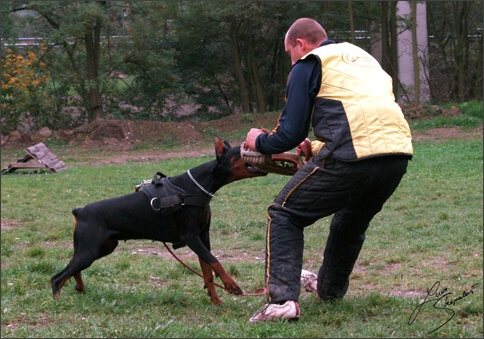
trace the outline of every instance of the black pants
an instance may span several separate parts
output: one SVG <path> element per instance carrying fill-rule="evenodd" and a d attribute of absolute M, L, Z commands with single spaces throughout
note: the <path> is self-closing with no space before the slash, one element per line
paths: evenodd
<path fill-rule="evenodd" d="M 325 159 L 314 157 L 292 177 L 269 207 L 266 246 L 266 285 L 269 295 L 269 302 L 277 303 L 289 300 L 298 300 L 300 293 L 300 277 L 302 266 L 304 243 L 303 227 L 309 226 L 319 219 L 334 214 L 325 248 L 323 261 L 318 274 L 318 294 L 325 300 L 343 298 L 348 288 L 350 276 L 365 239 L 365 233 L 373 217 L 381 210 L 384 203 L 394 192 L 406 171 L 409 157 L 392 155 L 373 158 L 352 163 L 336 161 L 332 157 Z"/>

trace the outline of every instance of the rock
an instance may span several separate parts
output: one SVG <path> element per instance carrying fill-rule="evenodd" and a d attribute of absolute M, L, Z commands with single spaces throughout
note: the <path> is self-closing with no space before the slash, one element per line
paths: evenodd
<path fill-rule="evenodd" d="M 9 136 L 3 135 L 1 135 L 1 144 L 2 146 L 7 143 L 7 142 L 9 138 Z"/>
<path fill-rule="evenodd" d="M 38 132 L 38 134 L 44 137 L 50 137 L 52 135 L 52 131 L 48 128 L 46 127 L 41 128 Z"/>
<path fill-rule="evenodd" d="M 21 133 L 17 130 L 13 131 L 12 131 L 9 136 L 9 140 L 10 142 L 14 142 L 20 140 L 21 138 Z"/>

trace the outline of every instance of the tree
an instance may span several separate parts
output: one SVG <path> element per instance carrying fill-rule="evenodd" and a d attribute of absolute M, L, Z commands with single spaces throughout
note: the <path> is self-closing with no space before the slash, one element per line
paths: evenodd
<path fill-rule="evenodd" d="M 469 43 L 468 36 L 469 32 L 468 28 L 469 12 L 471 8 L 469 1 L 452 1 L 452 7 L 454 16 L 455 28 L 455 49 L 456 55 L 455 62 L 456 60 L 458 91 L 458 97 L 461 101 L 468 97 L 468 93 L 469 89 L 466 85 L 469 72 Z"/>
<path fill-rule="evenodd" d="M 185 87 L 192 79 L 186 78 L 182 80 L 176 64 L 176 58 L 184 58 L 183 54 L 178 56 L 170 41 L 175 32 L 172 21 L 179 9 L 180 3 L 152 1 L 154 2 L 128 2 L 129 10 L 126 14 L 124 21 L 125 27 L 129 27 L 129 33 L 121 38 L 116 40 L 114 57 L 110 57 L 110 69 L 121 72 L 126 75 L 126 79 L 121 81 L 123 90 L 118 87 L 112 89 L 113 100 L 118 107 L 116 115 L 125 118 L 161 121 L 173 119 L 176 115 L 177 103 L 183 100 L 182 104 L 190 104 L 186 94 Z"/>
<path fill-rule="evenodd" d="M 417 28 L 418 25 L 417 20 L 417 0 L 412 0 L 411 3 L 412 38 L 412 55 L 413 59 L 414 79 L 414 104 L 417 105 L 420 103 L 420 67 L 418 55 L 418 51 Z"/>
<path fill-rule="evenodd" d="M 243 112 L 250 112 L 249 92 L 248 91 L 244 75 L 244 72 L 240 58 L 240 52 L 239 45 L 237 37 L 238 33 L 238 27 L 237 22 L 235 17 L 233 17 L 230 23 L 230 55 L 232 59 L 233 69 L 234 76 L 239 88 L 240 104 Z"/>
<path fill-rule="evenodd" d="M 89 3 L 90 6 L 83 13 L 83 18 L 81 19 L 84 23 L 84 40 L 86 55 L 87 77 L 87 86 L 82 86 L 83 91 L 86 88 L 89 93 L 88 95 L 89 111 L 89 120 L 93 120 L 103 118 L 103 113 L 101 95 L 99 81 L 99 75 L 101 34 L 104 16 L 103 9 L 99 7 L 106 5 L 104 1 L 96 3 Z"/>
<path fill-rule="evenodd" d="M 194 2 L 185 2 L 173 18 L 173 28 L 175 32 L 169 40 L 171 46 L 179 52 L 178 67 L 184 79 L 191 79 L 195 73 L 199 75 L 200 82 L 189 82 L 193 95 L 206 111 L 208 106 L 215 106 L 229 114 L 234 111 L 233 106 L 241 106 L 243 112 L 262 112 L 280 109 L 283 103 L 285 85 L 291 65 L 285 53 L 283 41 L 285 32 L 293 21 L 302 16 L 312 16 L 320 20 L 325 12 L 322 9 L 325 3 L 313 2 L 235 2 L 198 1 Z"/>
<path fill-rule="evenodd" d="M 447 2 L 427 2 L 428 12 L 429 34 L 432 38 L 429 42 L 430 58 L 429 62 L 430 68 L 430 85 L 432 97 L 436 100 L 443 102 L 455 100 L 462 101 L 477 98 L 482 100 L 483 83 L 482 70 L 483 59 L 482 54 L 483 1 L 449 1 Z"/>
<path fill-rule="evenodd" d="M 70 81 L 80 95 L 87 113 L 88 121 L 103 117 L 101 82 L 102 76 L 106 76 L 107 69 L 100 70 L 101 54 L 101 35 L 109 20 L 106 12 L 108 5 L 107 1 L 85 2 L 74 2 L 70 1 L 58 2 L 37 2 L 31 1 L 16 7 L 16 3 L 12 4 L 11 12 L 29 11 L 34 12 L 38 15 L 28 17 L 29 21 L 38 21 L 43 20 L 49 29 L 39 23 L 37 27 L 44 27 L 39 32 L 50 46 L 50 52 L 55 53 L 54 47 L 59 46 L 63 47 L 64 54 L 58 54 L 67 64 L 70 70 Z"/>
<path fill-rule="evenodd" d="M 382 67 L 393 79 L 394 94 L 398 92 L 398 65 L 397 60 L 398 56 L 397 45 L 397 29 L 396 2 L 380 1 L 380 12 L 381 18 L 380 18 L 382 42 Z"/>
<path fill-rule="evenodd" d="M 353 10 L 353 6 L 352 1 L 348 1 L 348 7 L 349 19 L 349 23 L 351 35 L 351 43 L 354 44 L 355 44 L 355 32 L 354 21 Z"/>
<path fill-rule="evenodd" d="M 311 17 L 320 22 L 326 30 L 330 39 L 338 41 L 351 41 L 372 53 L 373 46 L 381 43 L 382 51 L 380 60 L 383 68 L 393 77 L 394 93 L 405 90 L 398 79 L 397 29 L 402 21 L 396 12 L 396 2 L 328 1 L 303 1 L 297 2 L 275 1 L 242 2 L 238 1 L 108 1 L 16 2 L 1 2 L 1 30 L 12 38 L 21 32 L 35 32 L 46 44 L 47 49 L 40 53 L 33 48 L 38 58 L 46 64 L 44 71 L 49 73 L 51 80 L 45 85 L 45 92 L 51 94 L 52 108 L 59 117 L 56 121 L 60 123 L 67 122 L 70 115 L 63 112 L 65 106 L 84 106 L 78 122 L 83 123 L 97 118 L 110 117 L 127 119 L 166 120 L 180 119 L 179 106 L 188 105 L 197 111 L 194 117 L 207 120 L 235 112 L 256 113 L 281 110 L 284 104 L 284 92 L 291 64 L 284 50 L 284 35 L 293 21 L 300 17 Z M 429 79 L 431 96 L 434 102 L 482 97 L 482 32 L 475 29 L 482 26 L 482 11 L 477 10 L 483 3 L 477 1 L 427 2 L 427 13 L 429 20 Z M 27 11 L 29 15 L 15 16 L 10 13 L 19 13 Z"/>

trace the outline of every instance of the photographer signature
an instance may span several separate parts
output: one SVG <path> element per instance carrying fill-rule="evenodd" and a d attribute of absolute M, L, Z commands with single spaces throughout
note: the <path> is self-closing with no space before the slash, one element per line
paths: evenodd
<path fill-rule="evenodd" d="M 430 289 L 427 289 L 427 294 L 425 298 L 414 310 L 411 314 L 408 320 L 408 325 L 412 325 L 417 318 L 424 307 L 429 305 L 435 309 L 441 310 L 446 313 L 447 317 L 445 321 L 437 327 L 428 333 L 431 333 L 437 330 L 449 322 L 454 316 L 456 313 L 456 311 L 450 307 L 455 306 L 457 302 L 461 300 L 474 293 L 474 289 L 479 285 L 479 283 L 473 284 L 468 291 L 464 290 L 461 295 L 454 297 L 450 295 L 454 295 L 447 287 L 443 288 L 440 288 L 440 281 L 436 281 Z"/>

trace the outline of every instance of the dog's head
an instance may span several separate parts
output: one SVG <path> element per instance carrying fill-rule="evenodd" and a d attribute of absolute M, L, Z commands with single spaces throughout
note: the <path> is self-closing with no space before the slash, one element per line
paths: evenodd
<path fill-rule="evenodd" d="M 231 147 L 229 143 L 223 140 L 219 137 L 215 135 L 215 151 L 217 159 L 217 165 L 216 169 L 221 178 L 227 177 L 224 183 L 224 185 L 234 181 L 267 175 L 268 173 L 251 165 L 243 160 L 241 157 L 240 146 L 236 147 Z"/>

